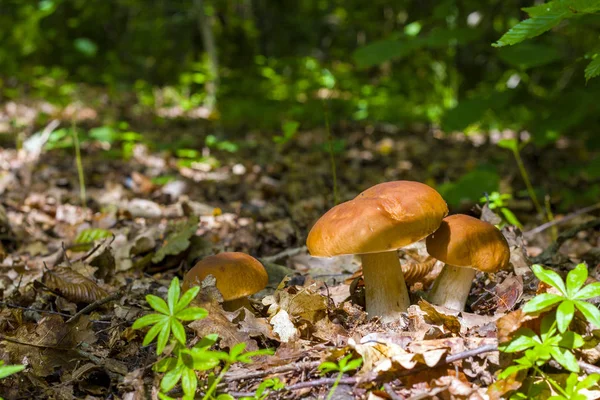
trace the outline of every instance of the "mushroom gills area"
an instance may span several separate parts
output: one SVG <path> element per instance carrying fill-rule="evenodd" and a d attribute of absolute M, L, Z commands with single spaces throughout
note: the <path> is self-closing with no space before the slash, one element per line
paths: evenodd
<path fill-rule="evenodd" d="M 361 257 L 365 287 L 365 292 L 366 310 L 370 318 L 375 317 L 380 317 L 384 322 L 388 322 L 398 320 L 401 312 L 406 312 L 410 304 L 408 292 L 397 253 L 395 250 L 387 252 L 367 254 L 362 254 Z"/>
<path fill-rule="evenodd" d="M 431 303 L 451 309 L 460 311 L 464 310 L 469 293 L 476 274 L 476 270 L 468 267 L 459 267 L 446 264 L 439 275 L 436 279 L 428 297 Z"/>

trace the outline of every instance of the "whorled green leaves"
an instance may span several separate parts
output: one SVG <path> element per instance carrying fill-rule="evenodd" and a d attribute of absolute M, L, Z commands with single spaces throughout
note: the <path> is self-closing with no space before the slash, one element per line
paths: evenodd
<path fill-rule="evenodd" d="M 184 325 L 180 321 L 191 321 L 201 319 L 206 317 L 208 313 L 205 309 L 198 307 L 187 307 L 190 303 L 197 295 L 200 289 L 199 287 L 194 287 L 187 291 L 180 297 L 180 288 L 178 278 L 174 278 L 171 283 L 168 292 L 167 303 L 161 298 L 154 295 L 147 295 L 146 298 L 148 304 L 159 313 L 145 315 L 134 322 L 132 329 L 140 329 L 152 325 L 144 337 L 143 346 L 150 344 L 158 335 L 157 344 L 157 354 L 161 354 L 166 346 L 172 333 L 174 338 L 181 344 L 185 344 L 186 340 Z"/>

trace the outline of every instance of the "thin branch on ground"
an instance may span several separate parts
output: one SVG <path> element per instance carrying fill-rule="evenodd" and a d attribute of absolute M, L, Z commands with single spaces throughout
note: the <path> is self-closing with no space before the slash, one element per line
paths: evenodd
<path fill-rule="evenodd" d="M 562 245 L 568 240 L 574 237 L 581 231 L 590 229 L 594 229 L 600 226 L 600 217 L 599 219 L 595 219 L 579 225 L 565 231 L 559 235 L 556 241 L 549 246 L 539 255 L 531 259 L 532 263 L 545 264 L 552 260 L 553 256 L 557 253 Z"/>
<path fill-rule="evenodd" d="M 307 362 L 299 362 L 276 367 L 266 370 L 249 372 L 245 371 L 239 371 L 229 372 L 225 375 L 224 380 L 226 382 L 241 380 L 246 380 L 265 377 L 265 376 L 279 374 L 307 369 L 316 369 L 322 362 L 320 361 L 311 361 Z"/>
<path fill-rule="evenodd" d="M 578 365 L 583 369 L 589 374 L 593 373 L 597 373 L 600 374 L 600 367 L 581 361 L 578 361 Z"/>
<path fill-rule="evenodd" d="M 569 214 L 562 218 L 553 220 L 545 223 L 537 227 L 523 233 L 525 237 L 530 238 L 539 233 L 549 228 L 560 224 L 565 223 L 583 214 L 589 213 L 596 210 L 600 209 L 600 202 L 595 204 L 581 209 Z"/>
<path fill-rule="evenodd" d="M 306 251 L 307 247 L 306 246 L 302 246 L 300 247 L 287 249 L 283 251 L 272 256 L 265 257 L 259 258 L 264 262 L 271 263 L 279 260 L 280 259 L 293 256 L 303 252 Z"/>
<path fill-rule="evenodd" d="M 65 323 L 69 323 L 73 321 L 82 315 L 90 312 L 109 302 L 117 299 L 123 296 L 123 291 L 118 291 L 106 297 L 101 299 L 97 301 L 88 305 L 75 314 L 69 319 Z"/>

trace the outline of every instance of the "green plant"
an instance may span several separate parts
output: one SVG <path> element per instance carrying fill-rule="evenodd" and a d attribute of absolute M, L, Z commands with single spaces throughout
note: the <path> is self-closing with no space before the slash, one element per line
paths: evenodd
<path fill-rule="evenodd" d="M 240 399 L 242 400 L 263 400 L 267 398 L 271 391 L 277 391 L 282 390 L 285 386 L 284 382 L 282 382 L 279 378 L 275 377 L 276 378 L 270 378 L 266 379 L 260 383 L 255 393 L 252 397 L 247 396 Z"/>
<path fill-rule="evenodd" d="M 348 354 L 336 362 L 323 362 L 318 368 L 321 373 L 324 374 L 332 372 L 337 372 L 337 377 L 336 375 L 335 381 L 330 390 L 327 397 L 327 400 L 331 399 L 341 379 L 345 373 L 355 370 L 361 366 L 362 362 L 362 358 L 351 359 L 353 354 Z"/>
<path fill-rule="evenodd" d="M 181 321 L 189 321 L 201 319 L 206 317 L 208 313 L 205 309 L 198 307 L 187 307 L 190 303 L 197 295 L 200 289 L 199 287 L 193 287 L 188 290 L 180 298 L 180 291 L 179 280 L 175 277 L 172 281 L 168 290 L 168 298 L 166 303 L 162 298 L 152 295 L 147 295 L 146 300 L 151 307 L 158 312 L 146 315 L 140 318 L 134 322 L 132 329 L 140 329 L 150 325 L 154 325 L 148 331 L 144 338 L 143 345 L 145 346 L 149 344 L 158 336 L 156 353 L 160 355 L 165 348 L 171 334 L 179 343 L 184 345 L 186 341 L 185 329 Z"/>
<path fill-rule="evenodd" d="M 522 224 L 511 210 L 507 206 L 505 202 L 510 200 L 513 198 L 511 194 L 501 194 L 495 190 L 489 195 L 480 198 L 480 203 L 488 203 L 489 210 L 498 210 L 509 224 L 522 228 Z"/>
<path fill-rule="evenodd" d="M 549 400 L 587 400 L 588 396 L 581 392 L 592 387 L 597 384 L 600 379 L 600 374 L 592 374 L 580 380 L 578 374 L 571 373 L 567 379 L 566 384 L 563 391 L 562 389 L 563 394 L 555 395 L 549 398 Z"/>
<path fill-rule="evenodd" d="M 588 322 L 600 328 L 600 310 L 584 300 L 600 296 L 600 283 L 594 283 L 584 286 L 588 273 L 586 265 L 581 263 L 568 273 L 565 283 L 557 273 L 534 264 L 531 269 L 539 280 L 556 289 L 561 294 L 545 293 L 537 295 L 523 307 L 523 312 L 530 314 L 537 314 L 548 312 L 541 321 L 540 334 L 536 334 L 532 329 L 523 327 L 517 330 L 513 338 L 509 341 L 499 345 L 499 350 L 506 353 L 523 353 L 523 356 L 514 360 L 514 364 L 501 371 L 499 379 L 504 380 L 522 371 L 531 370 L 558 394 L 552 399 L 580 399 L 572 396 L 582 388 L 589 388 L 595 384 L 599 379 L 591 375 L 579 382 L 577 376 L 573 374 L 568 378 L 564 389 L 540 368 L 552 359 L 568 371 L 578 373 L 580 369 L 573 350 L 582 347 L 585 343 L 584 338 L 578 333 L 568 330 L 577 309 Z M 514 394 L 510 399 L 535 398 L 533 391 L 540 390 L 540 383 L 531 386 L 525 398 L 523 393 Z"/>
<path fill-rule="evenodd" d="M 9 376 L 19 372 L 25 369 L 27 367 L 24 365 L 4 365 L 4 361 L 0 360 L 0 379 L 3 379 Z M 2 396 L 1 398 L 0 396 L 0 400 L 3 400 Z"/>

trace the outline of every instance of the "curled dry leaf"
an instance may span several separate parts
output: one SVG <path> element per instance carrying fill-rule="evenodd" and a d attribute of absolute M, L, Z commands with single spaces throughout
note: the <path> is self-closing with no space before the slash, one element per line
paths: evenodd
<path fill-rule="evenodd" d="M 46 286 L 68 300 L 77 303 L 92 303 L 108 296 L 108 293 L 93 281 L 74 271 L 67 267 L 61 267 L 54 270 L 46 271 L 43 276 L 42 281 Z"/>

